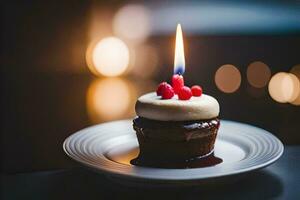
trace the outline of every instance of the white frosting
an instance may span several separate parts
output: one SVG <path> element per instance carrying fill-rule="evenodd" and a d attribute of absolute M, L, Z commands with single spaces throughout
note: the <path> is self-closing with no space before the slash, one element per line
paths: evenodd
<path fill-rule="evenodd" d="M 150 119 L 164 121 L 176 121 L 199 120 L 210 119 L 219 116 L 219 104 L 217 100 L 211 96 L 203 94 L 199 97 L 193 97 L 189 100 L 179 100 L 176 94 L 172 99 L 161 99 L 161 97 L 157 96 L 155 92 L 151 92 L 153 93 L 148 93 L 139 97 L 136 103 L 135 109 L 138 116 L 143 117 Z"/>

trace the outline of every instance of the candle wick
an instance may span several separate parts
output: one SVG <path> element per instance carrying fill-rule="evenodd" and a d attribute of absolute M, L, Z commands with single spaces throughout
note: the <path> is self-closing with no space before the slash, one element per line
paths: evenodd
<path fill-rule="evenodd" d="M 179 68 L 175 68 L 174 74 L 183 75 L 184 71 L 183 69 L 178 67 Z"/>

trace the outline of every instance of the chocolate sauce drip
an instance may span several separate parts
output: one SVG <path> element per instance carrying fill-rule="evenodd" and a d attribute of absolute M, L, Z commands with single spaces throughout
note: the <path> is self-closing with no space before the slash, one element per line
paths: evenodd
<path fill-rule="evenodd" d="M 187 160 L 179 161 L 167 161 L 169 162 L 159 160 L 151 159 L 147 159 L 140 156 L 131 160 L 130 163 L 133 165 L 147 167 L 161 168 L 172 169 L 177 169 L 196 168 L 200 168 L 213 166 L 221 163 L 224 161 L 220 158 L 215 156 L 213 152 L 211 154 L 205 157 L 191 159 Z"/>

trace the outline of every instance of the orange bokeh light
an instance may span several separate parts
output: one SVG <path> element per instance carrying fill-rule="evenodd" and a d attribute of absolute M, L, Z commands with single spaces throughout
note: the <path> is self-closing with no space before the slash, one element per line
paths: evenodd
<path fill-rule="evenodd" d="M 97 79 L 93 81 L 89 87 L 86 98 L 87 104 L 87 111 L 91 120 L 97 123 L 97 122 L 114 120 L 134 116 L 133 110 L 134 106 L 132 102 L 134 102 L 136 95 L 135 91 L 130 83 L 124 79 L 120 78 L 106 78 L 104 79 Z"/>
<path fill-rule="evenodd" d="M 291 70 L 290 73 L 294 74 L 298 79 L 299 83 L 300 81 L 300 63 L 299 65 L 295 65 Z M 300 105 L 300 90 L 296 98 L 292 101 L 290 103 L 294 105 Z"/>
<path fill-rule="evenodd" d="M 125 6 L 118 10 L 113 20 L 113 29 L 115 34 L 123 39 L 125 39 L 129 40 L 134 43 L 139 43 L 143 41 L 147 38 L 150 33 L 150 14 L 149 10 L 145 7 L 141 5 L 134 4 L 130 4 Z"/>
<path fill-rule="evenodd" d="M 298 78 L 293 74 L 284 72 L 280 72 L 276 74 L 271 78 L 271 79 L 268 87 L 270 96 L 276 101 L 281 103 L 285 103 L 292 102 L 296 99 L 300 91 L 300 84 Z"/>
<path fill-rule="evenodd" d="M 252 86 L 257 88 L 261 88 L 267 85 L 269 80 L 271 76 L 271 71 L 269 67 L 264 63 L 259 61 L 255 61 L 257 62 L 253 62 L 248 66 L 247 71 L 247 77 L 248 81 Z"/>
<path fill-rule="evenodd" d="M 115 37 L 108 37 L 96 42 L 91 43 L 87 50 L 86 54 L 86 58 L 87 64 L 92 73 L 96 75 L 112 76 L 116 76 L 124 74 L 128 67 L 129 63 L 129 50 L 126 44 L 121 40 Z"/>
<path fill-rule="evenodd" d="M 222 66 L 216 71 L 215 78 L 215 82 L 218 88 L 223 92 L 228 93 L 232 93 L 236 91 L 240 87 L 241 81 L 241 75 L 239 71 L 235 66 L 228 64 Z"/>

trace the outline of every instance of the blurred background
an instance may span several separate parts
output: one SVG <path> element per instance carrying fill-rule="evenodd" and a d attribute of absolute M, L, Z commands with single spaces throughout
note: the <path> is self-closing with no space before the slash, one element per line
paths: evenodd
<path fill-rule="evenodd" d="M 10 173 L 71 167 L 75 164 L 64 155 L 62 145 L 65 138 L 78 130 L 90 125 L 115 120 L 131 118 L 135 117 L 134 104 L 140 94 L 155 90 L 159 82 L 169 81 L 172 75 L 175 45 L 175 33 L 177 22 L 182 24 L 185 49 L 186 70 L 184 75 L 187 85 L 200 84 L 203 88 L 204 92 L 214 96 L 219 100 L 221 107 L 221 118 L 248 123 L 268 130 L 280 138 L 285 145 L 300 145 L 300 52 L 300 1 L 146 1 L 92 1 L 28 1 L 22 3 L 14 1 L 6 1 L 2 3 L 1 66 L 2 121 L 1 128 L 1 170 Z"/>

